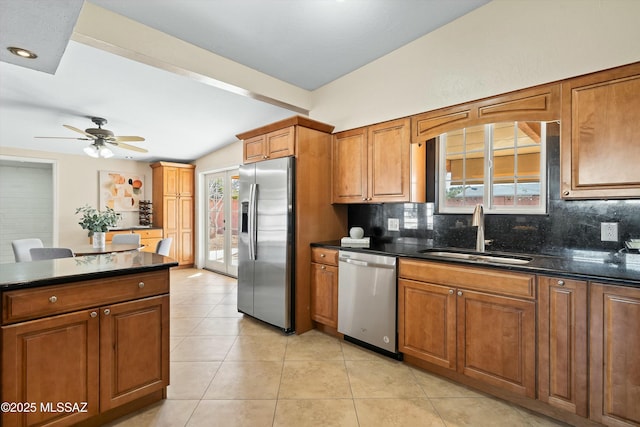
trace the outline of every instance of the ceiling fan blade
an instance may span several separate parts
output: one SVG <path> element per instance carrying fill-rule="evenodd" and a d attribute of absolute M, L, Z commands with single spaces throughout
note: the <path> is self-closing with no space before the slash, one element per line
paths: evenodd
<path fill-rule="evenodd" d="M 148 152 L 148 150 L 120 142 L 115 142 L 107 141 L 110 143 L 121 148 L 127 149 L 139 152 L 146 153 Z"/>
<path fill-rule="evenodd" d="M 62 125 L 66 128 L 71 130 L 82 134 L 87 136 L 88 137 L 93 140 L 97 139 L 97 137 L 82 130 L 69 125 Z"/>
<path fill-rule="evenodd" d="M 33 138 L 37 138 L 56 139 L 62 139 L 85 140 L 91 140 L 88 138 L 83 138 L 65 137 L 48 137 L 40 136 L 36 136 Z"/>
<path fill-rule="evenodd" d="M 122 141 L 127 141 L 131 142 L 135 141 L 140 142 L 145 141 L 145 138 L 137 136 L 114 136 L 108 139 L 119 142 Z"/>

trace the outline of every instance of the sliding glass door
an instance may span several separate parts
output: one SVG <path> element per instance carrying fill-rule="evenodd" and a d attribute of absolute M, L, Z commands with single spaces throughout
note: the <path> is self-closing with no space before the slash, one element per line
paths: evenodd
<path fill-rule="evenodd" d="M 238 211 L 239 177 L 238 169 L 205 174 L 205 183 L 206 201 L 207 247 L 205 259 L 205 268 L 228 275 L 237 276 L 238 256 Z"/>

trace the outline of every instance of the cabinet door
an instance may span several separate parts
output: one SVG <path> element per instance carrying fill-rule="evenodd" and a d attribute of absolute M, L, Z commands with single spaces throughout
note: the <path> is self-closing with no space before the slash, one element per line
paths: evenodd
<path fill-rule="evenodd" d="M 562 83 L 562 111 L 561 170 L 561 196 L 569 199 L 620 198 L 640 197 L 640 170 L 637 166 L 640 155 L 640 62 L 632 65 L 572 79 Z"/>
<path fill-rule="evenodd" d="M 457 294 L 458 371 L 465 375 L 499 387 L 519 395 L 535 398 L 536 386 L 535 367 L 535 302 L 492 295 L 460 289 Z"/>
<path fill-rule="evenodd" d="M 640 426 L 640 351 L 640 289 L 636 288 L 596 284 L 592 283 L 590 290 L 590 330 L 589 334 L 590 350 L 590 416 L 593 420 L 609 426 Z"/>
<path fill-rule="evenodd" d="M 267 158 L 271 159 L 291 156 L 295 154 L 295 126 L 291 126 L 286 128 L 271 132 L 266 135 L 266 145 L 267 147 L 266 152 Z"/>
<path fill-rule="evenodd" d="M 443 367 L 451 369 L 456 369 L 456 296 L 453 287 L 436 285 L 407 280 L 399 279 L 398 306 L 399 351 Z"/>
<path fill-rule="evenodd" d="M 323 264 L 311 263 L 311 315 L 312 319 L 325 325 L 337 328 L 338 310 L 338 267 Z"/>
<path fill-rule="evenodd" d="M 266 143 L 266 135 L 260 135 L 255 137 L 247 139 L 243 142 L 243 151 L 244 163 L 250 163 L 258 161 L 264 160 L 267 152 Z"/>
<path fill-rule="evenodd" d="M 176 258 L 180 264 L 189 264 L 193 263 L 194 255 L 193 245 L 194 239 L 193 220 L 194 216 L 193 209 L 193 198 L 180 197 L 178 201 L 179 207 L 179 221 L 178 240 L 176 241 L 178 253 Z"/>
<path fill-rule="evenodd" d="M 360 128 L 335 134 L 332 141 L 333 146 L 332 155 L 332 184 L 333 188 L 332 203 L 362 203 L 366 201 L 367 197 L 367 158 L 368 154 L 367 143 L 367 135 L 366 128 Z"/>
<path fill-rule="evenodd" d="M 179 225 L 179 203 L 180 199 L 177 197 L 163 197 L 163 221 L 164 237 L 172 237 L 174 243 L 171 248 L 169 256 L 172 258 L 177 259 L 179 241 L 178 237 Z"/>
<path fill-rule="evenodd" d="M 191 168 L 178 168 L 178 195 L 182 197 L 192 197 L 194 190 L 194 170 Z"/>
<path fill-rule="evenodd" d="M 538 322 L 539 364 L 538 379 L 540 400 L 557 407 L 586 417 L 588 401 L 587 394 L 587 282 L 539 276 L 539 309 Z"/>
<path fill-rule="evenodd" d="M 369 162 L 368 187 L 368 200 L 372 202 L 398 202 L 410 200 L 411 167 L 410 162 L 411 157 L 410 138 L 410 119 L 401 119 L 368 127 Z"/>
<path fill-rule="evenodd" d="M 96 309 L 77 312 L 2 327 L 2 402 L 32 402 L 36 404 L 35 412 L 2 412 L 2 426 L 24 426 L 31 425 L 66 426 L 71 425 L 98 414 L 99 319 Z M 64 408 L 57 411 L 57 402 L 86 403 L 86 412 L 65 412 Z"/>
<path fill-rule="evenodd" d="M 100 308 L 100 406 L 103 411 L 116 407 L 166 387 L 169 383 L 169 295 L 164 295 Z"/>
<path fill-rule="evenodd" d="M 166 196 L 177 196 L 179 193 L 179 172 L 178 168 L 166 166 L 162 168 L 163 180 L 163 194 Z"/>

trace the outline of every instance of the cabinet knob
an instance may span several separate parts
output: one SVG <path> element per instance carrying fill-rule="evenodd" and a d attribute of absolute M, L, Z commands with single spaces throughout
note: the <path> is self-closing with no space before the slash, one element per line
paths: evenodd
<path fill-rule="evenodd" d="M 320 256 L 323 258 L 327 257 L 326 256 L 326 254 L 322 253 Z"/>
<path fill-rule="evenodd" d="M 263 155 L 263 159 L 267 159 L 269 157 L 267 155 Z"/>
<path fill-rule="evenodd" d="M 97 315 L 97 312 L 94 311 L 90 313 L 90 317 L 93 318 L 97 317 L 98 313 Z"/>
<path fill-rule="evenodd" d="M 52 296 L 49 298 L 49 302 L 52 303 L 53 303 L 57 302 L 57 298 L 54 294 L 54 296 Z"/>
<path fill-rule="evenodd" d="M 462 291 L 458 291 L 457 294 L 458 296 L 462 296 L 463 294 L 463 292 Z"/>
<path fill-rule="evenodd" d="M 326 268 L 326 266 L 322 265 L 321 268 L 323 270 L 327 269 Z"/>
<path fill-rule="evenodd" d="M 362 198 L 363 201 L 366 201 L 368 199 L 366 198 Z"/>
<path fill-rule="evenodd" d="M 138 283 L 138 287 L 141 289 L 144 288 L 145 284 L 142 280 L 141 282 Z"/>
<path fill-rule="evenodd" d="M 110 313 L 110 309 L 105 309 L 104 311 L 104 315 L 109 315 Z"/>
<path fill-rule="evenodd" d="M 570 191 L 566 190 L 564 192 L 563 190 L 563 195 L 566 196 L 568 196 L 570 193 Z"/>
<path fill-rule="evenodd" d="M 565 284 L 564 280 L 558 280 L 557 283 L 558 286 L 564 286 Z"/>
<path fill-rule="evenodd" d="M 452 289 L 451 289 L 447 292 L 451 295 L 454 294 L 454 290 Z"/>

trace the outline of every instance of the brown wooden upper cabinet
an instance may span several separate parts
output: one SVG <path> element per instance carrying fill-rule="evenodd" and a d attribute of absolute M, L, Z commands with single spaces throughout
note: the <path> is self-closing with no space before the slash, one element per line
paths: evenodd
<path fill-rule="evenodd" d="M 464 104 L 426 112 L 412 117 L 412 129 L 411 142 L 416 143 L 424 142 L 446 132 L 483 124 L 519 121 L 551 121 L 560 119 L 560 83 L 539 86 Z"/>
<path fill-rule="evenodd" d="M 640 198 L 640 169 L 637 164 L 640 157 L 640 62 L 630 65 L 583 76 L 562 82 L 561 193 L 564 199 L 574 199 Z"/>
<path fill-rule="evenodd" d="M 294 155 L 294 147 L 295 135 L 293 126 L 288 127 L 266 134 L 250 138 L 244 141 L 243 151 L 244 155 L 244 163 L 250 163 L 263 160 L 272 159 Z"/>
<path fill-rule="evenodd" d="M 336 133 L 333 137 L 332 203 L 370 203 L 393 202 L 426 202 L 426 144 L 410 144 L 410 119 L 406 118 Z"/>
<path fill-rule="evenodd" d="M 260 161 L 296 155 L 296 126 L 303 126 L 320 131 L 330 133 L 333 131 L 333 126 L 318 122 L 302 116 L 295 116 L 290 118 L 256 129 L 236 135 L 238 139 L 243 140 L 243 160 L 245 164 Z"/>

